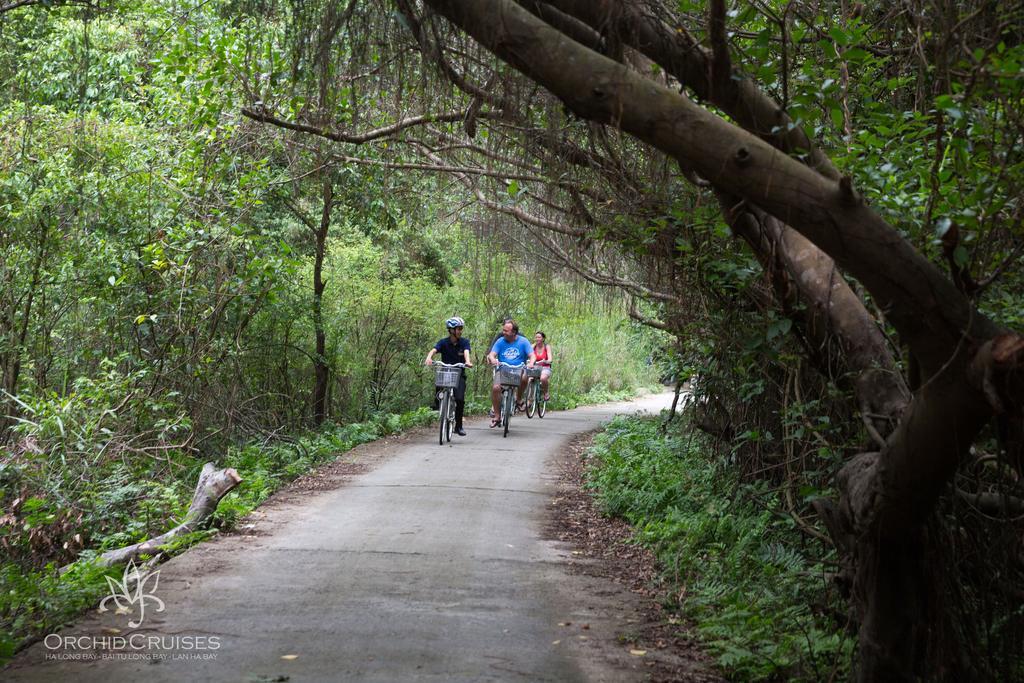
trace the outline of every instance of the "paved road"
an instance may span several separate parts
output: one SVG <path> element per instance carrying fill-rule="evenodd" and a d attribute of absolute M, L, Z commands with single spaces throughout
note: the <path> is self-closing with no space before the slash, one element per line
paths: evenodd
<path fill-rule="evenodd" d="M 540 538 L 554 474 L 546 469 L 551 455 L 577 434 L 592 429 L 616 412 L 655 411 L 667 405 L 671 396 L 657 395 L 634 402 L 550 413 L 544 420 L 515 418 L 508 439 L 479 419 L 467 423 L 469 435 L 444 448 L 431 441 L 433 433 L 393 446 L 398 452 L 342 487 L 268 508 L 254 533 L 226 536 L 193 549 L 161 566 L 156 596 L 166 604 L 162 613 L 148 602 L 144 623 L 136 630 L 127 627 L 128 614 L 94 613 L 58 635 L 76 637 L 71 648 L 47 648 L 59 641 L 55 635 L 27 650 L 0 678 L 17 681 L 312 681 L 357 680 L 381 681 L 480 680 L 543 681 L 624 680 L 630 672 L 608 670 L 577 646 L 559 622 L 578 612 L 583 579 L 565 572 L 566 550 Z M 90 662 L 55 658 L 102 651 L 105 637 L 118 651 Z M 134 636 L 126 645 L 118 644 L 115 636 Z"/>

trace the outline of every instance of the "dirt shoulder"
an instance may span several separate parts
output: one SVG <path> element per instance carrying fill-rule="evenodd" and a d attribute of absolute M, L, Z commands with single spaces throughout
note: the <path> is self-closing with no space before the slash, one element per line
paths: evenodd
<path fill-rule="evenodd" d="M 550 505 L 544 531 L 547 538 L 571 547 L 567 568 L 570 573 L 591 579 L 595 588 L 594 594 L 576 596 L 619 624 L 614 633 L 593 638 L 590 653 L 613 665 L 643 671 L 647 680 L 658 682 L 680 681 L 705 682 L 726 680 L 715 670 L 712 660 L 688 632 L 688 625 L 675 615 L 663 608 L 661 603 L 670 589 L 661 579 L 654 553 L 631 542 L 634 530 L 627 522 L 602 516 L 589 492 L 585 488 L 583 454 L 593 441 L 594 432 L 578 436 L 556 456 L 553 464 L 557 475 L 557 492 Z"/>

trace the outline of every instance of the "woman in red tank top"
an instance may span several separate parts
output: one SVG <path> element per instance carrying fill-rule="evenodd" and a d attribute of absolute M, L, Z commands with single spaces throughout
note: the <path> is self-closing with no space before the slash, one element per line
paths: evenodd
<path fill-rule="evenodd" d="M 550 344 L 546 344 L 546 335 L 541 331 L 537 331 L 535 335 L 533 348 L 536 359 L 535 363 L 542 367 L 540 380 L 545 402 L 550 400 L 549 391 L 549 380 L 551 373 L 551 366 L 553 358 Z"/>

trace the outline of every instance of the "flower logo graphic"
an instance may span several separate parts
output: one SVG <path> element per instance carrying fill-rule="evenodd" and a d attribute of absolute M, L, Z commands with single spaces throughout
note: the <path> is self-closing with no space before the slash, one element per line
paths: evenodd
<path fill-rule="evenodd" d="M 100 602 L 98 612 L 108 612 L 107 603 L 113 600 L 116 606 L 115 614 L 131 614 L 133 605 L 138 605 L 139 613 L 138 621 L 129 620 L 128 626 L 132 628 L 138 628 L 144 621 L 147 601 L 153 601 L 157 612 L 164 611 L 165 606 L 163 601 L 154 595 L 159 582 L 159 570 L 154 572 L 147 572 L 139 569 L 133 560 L 130 560 L 124 571 L 122 581 L 109 577 L 105 577 L 112 593 Z M 147 583 L 152 584 L 147 593 Z M 134 585 L 134 593 L 129 589 Z"/>

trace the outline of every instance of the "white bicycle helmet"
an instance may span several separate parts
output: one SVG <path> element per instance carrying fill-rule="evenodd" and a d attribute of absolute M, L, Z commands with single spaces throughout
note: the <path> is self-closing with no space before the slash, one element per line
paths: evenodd
<path fill-rule="evenodd" d="M 461 317 L 456 316 L 449 318 L 446 322 L 446 328 L 450 330 L 459 327 L 465 327 L 465 322 Z"/>

